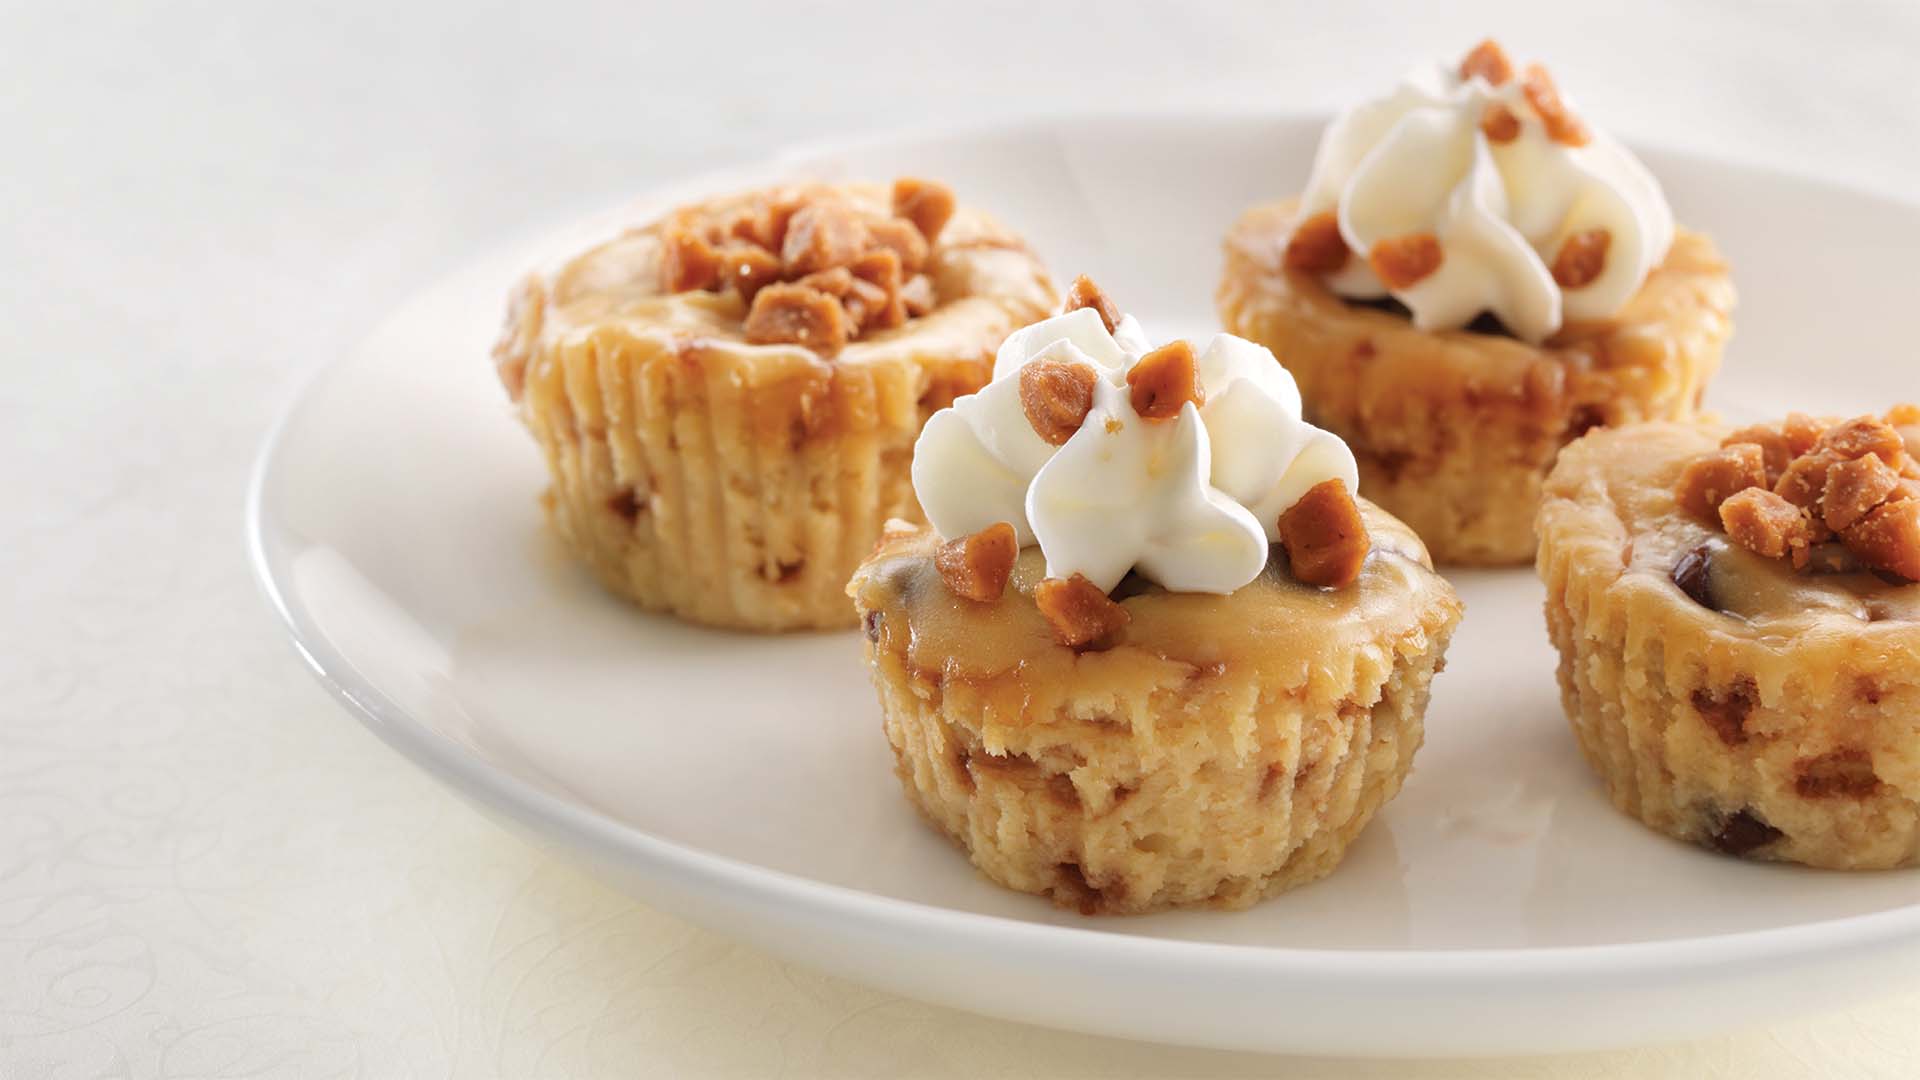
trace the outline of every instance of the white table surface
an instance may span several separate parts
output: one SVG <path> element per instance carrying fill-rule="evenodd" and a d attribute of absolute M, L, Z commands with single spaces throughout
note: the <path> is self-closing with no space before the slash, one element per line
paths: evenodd
<path fill-rule="evenodd" d="M 1459 51 L 1490 30 L 1522 55 L 1546 57 L 1589 114 L 1617 133 L 1905 192 L 1920 169 L 1920 7 L 1605 4 L 1220 6 L 968 4 L 964 20 L 897 4 L 801 13 L 802 4 L 451 4 L 0 3 L 0 647 L 0 1077 L 337 1077 L 891 1076 L 1742 1077 L 1911 1075 L 1920 1056 L 1920 994 L 1699 1043 L 1545 1062 L 1398 1064 L 1294 1061 L 1143 1046 L 983 1020 L 820 977 L 649 910 L 485 822 L 361 731 L 305 674 L 254 592 L 239 529 L 244 479 L 264 427 L 306 372 L 351 345 L 395 300 L 490 245 L 670 177 L 806 138 L 866 128 L 1144 104 L 1326 109 L 1381 88 L 1415 57 Z"/>

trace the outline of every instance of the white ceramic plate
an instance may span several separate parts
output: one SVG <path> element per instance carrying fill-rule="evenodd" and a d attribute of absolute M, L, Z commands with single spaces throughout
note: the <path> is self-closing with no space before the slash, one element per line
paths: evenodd
<path fill-rule="evenodd" d="M 333 693 L 389 744 L 481 806 L 589 860 L 647 901 L 819 968 L 924 999 L 1029 1022 L 1151 1040 L 1301 1053 L 1391 1056 L 1556 1051 L 1679 1038 L 1829 1005 L 1896 984 L 1920 957 L 1920 875 L 1844 875 L 1742 863 L 1666 841 L 1612 811 L 1565 731 L 1531 572 L 1455 574 L 1469 608 L 1427 715 L 1428 740 L 1408 785 L 1330 879 L 1238 914 L 1199 912 L 1089 920 L 990 885 L 909 810 L 896 786 L 854 633 L 765 638 L 710 632 L 639 613 L 604 595 L 548 540 L 534 499 L 545 479 L 533 442 L 516 424 L 486 356 L 509 282 L 522 270 L 689 194 L 780 176 L 937 175 L 1026 234 L 1062 278 L 1088 270 L 1162 337 L 1210 330 L 1221 235 L 1242 207 L 1301 186 L 1320 121 L 1266 116 L 1145 116 L 1063 121 L 842 145 L 695 182 L 483 261 L 409 299 L 363 345 L 318 376 L 272 434 L 259 464 L 250 512 L 255 568 L 302 654 Z M 1920 211 L 1832 186 L 1673 153 L 1647 152 L 1684 222 L 1713 233 L 1732 260 L 1742 293 L 1737 340 L 1710 401 L 1733 415 L 1878 408 L 1917 391 L 1902 328 L 1911 324 Z"/>

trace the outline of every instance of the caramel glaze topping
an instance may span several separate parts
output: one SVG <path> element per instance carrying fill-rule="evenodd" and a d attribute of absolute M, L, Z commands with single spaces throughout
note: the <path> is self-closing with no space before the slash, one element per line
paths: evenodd
<path fill-rule="evenodd" d="M 1458 606 L 1451 589 L 1432 569 L 1423 545 L 1404 525 L 1362 500 L 1360 508 L 1375 543 L 1354 584 L 1341 590 L 1324 589 L 1296 582 L 1278 546 L 1261 576 L 1229 596 L 1171 592 L 1131 575 L 1112 594 L 1127 617 L 1107 647 L 1092 652 L 1059 643 L 1056 629 L 1034 601 L 1035 590 L 1046 580 L 1044 558 L 1035 546 L 1023 550 L 1015 562 L 1006 594 L 991 604 L 962 599 L 945 585 L 935 562 L 940 540 L 928 529 L 892 532 L 856 575 L 852 588 L 861 607 L 880 616 L 868 622 L 887 649 L 905 648 L 910 665 L 928 678 L 1006 685 L 1012 694 L 1040 668 L 1070 669 L 1075 664 L 1117 665 L 1177 663 L 1204 670 L 1230 665 L 1283 670 L 1285 684 L 1303 686 L 1330 673 L 1352 668 L 1355 650 L 1417 631 Z M 1005 706 L 1017 716 L 1021 703 L 1009 700 Z"/>

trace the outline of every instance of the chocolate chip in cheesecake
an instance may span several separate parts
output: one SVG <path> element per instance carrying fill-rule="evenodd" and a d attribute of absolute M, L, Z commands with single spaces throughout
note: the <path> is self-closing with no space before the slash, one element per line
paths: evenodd
<path fill-rule="evenodd" d="M 1712 847 L 1723 853 L 1736 856 L 1744 856 L 1774 843 L 1783 837 L 1784 833 L 1768 824 L 1751 811 L 1744 809 L 1724 818 L 1708 839 Z"/>
<path fill-rule="evenodd" d="M 1671 572 L 1671 580 L 1677 588 L 1701 607 L 1724 614 L 1728 613 L 1715 592 L 1714 572 L 1717 556 L 1724 548 L 1724 544 L 1716 540 L 1708 540 L 1685 552 L 1676 562 Z"/>

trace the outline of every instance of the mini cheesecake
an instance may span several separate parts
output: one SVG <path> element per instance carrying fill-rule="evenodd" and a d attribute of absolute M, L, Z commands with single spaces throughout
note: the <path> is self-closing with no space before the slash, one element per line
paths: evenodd
<path fill-rule="evenodd" d="M 1230 230 L 1217 301 L 1226 329 L 1272 348 L 1298 380 L 1308 417 L 1352 446 L 1366 491 L 1419 532 L 1442 564 L 1497 565 L 1527 562 L 1534 550 L 1533 522 L 1544 478 L 1562 447 L 1593 428 L 1694 415 L 1730 336 L 1735 295 L 1725 262 L 1709 237 L 1676 226 L 1658 184 L 1628 151 L 1582 121 L 1538 64 L 1520 71 L 1489 41 L 1455 65 L 1416 69 L 1393 94 L 1353 109 L 1327 129 L 1305 192 L 1250 208 Z"/>
<path fill-rule="evenodd" d="M 987 380 L 994 351 L 1009 331 L 1044 314 L 1057 300 L 1044 268 L 1017 237 L 937 183 L 902 179 L 889 190 L 863 185 L 788 185 L 716 198 L 630 230 L 518 286 L 495 355 L 498 374 L 544 454 L 552 481 L 543 503 L 555 532 L 610 590 L 652 610 L 715 626 L 764 631 L 851 626 L 856 619 L 843 585 L 890 518 L 920 519 L 909 481 L 910 450 L 928 416 Z"/>
<path fill-rule="evenodd" d="M 1649 423 L 1593 434 L 1567 448 L 1548 480 L 1540 517 L 1539 570 L 1547 586 L 1547 623 L 1561 658 L 1559 676 L 1565 708 L 1578 742 L 1619 808 L 1660 832 L 1732 855 L 1842 869 L 1890 868 L 1920 862 L 1920 602 L 1920 411 L 1905 406 L 1887 415 L 1839 422 L 1799 416 L 1733 431 L 1707 424 Z"/>
<path fill-rule="evenodd" d="M 1289 379 L 1268 353 L 1224 334 L 1202 349 L 1182 341 L 1156 348 L 1084 279 L 1071 291 L 1067 313 L 1016 333 L 1001 350 L 993 383 L 930 422 L 916 452 L 915 483 L 932 525 L 894 524 L 850 584 L 896 770 L 909 801 L 995 882 L 1086 913 L 1138 913 L 1179 906 L 1243 907 L 1329 873 L 1374 814 L 1397 793 L 1422 740 L 1424 707 L 1462 607 L 1412 531 L 1350 490 L 1352 461 L 1335 439 L 1301 422 Z"/>

